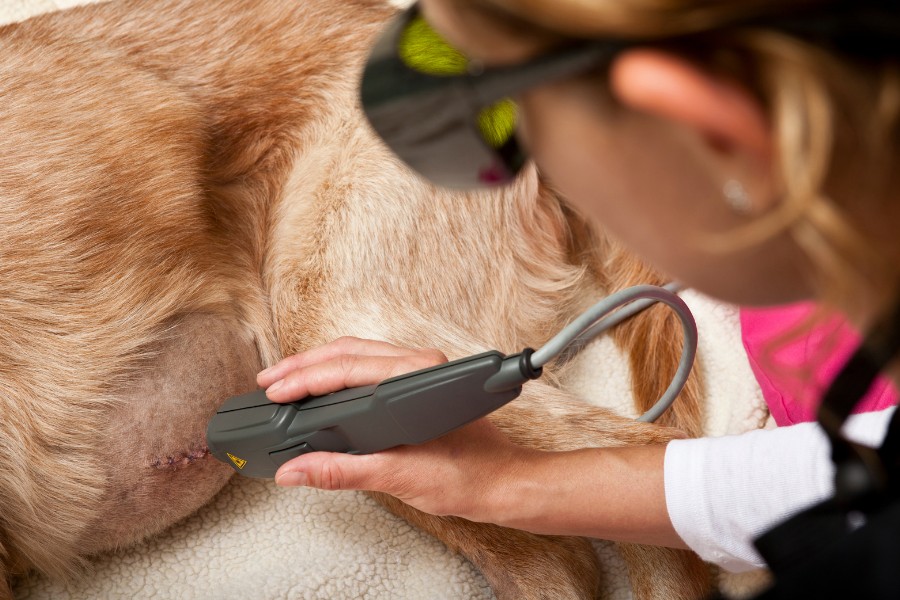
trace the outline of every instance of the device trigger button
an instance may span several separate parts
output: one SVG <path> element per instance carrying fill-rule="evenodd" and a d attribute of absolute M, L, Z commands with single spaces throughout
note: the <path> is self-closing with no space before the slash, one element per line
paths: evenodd
<path fill-rule="evenodd" d="M 275 462 L 279 466 L 289 460 L 306 453 L 312 452 L 315 450 L 307 443 L 300 443 L 302 444 L 278 451 L 270 453 L 270 456 Z"/>

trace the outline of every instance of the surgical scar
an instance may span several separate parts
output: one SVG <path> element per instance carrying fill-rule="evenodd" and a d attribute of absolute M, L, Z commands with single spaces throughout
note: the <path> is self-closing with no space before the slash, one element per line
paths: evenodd
<path fill-rule="evenodd" d="M 198 461 L 205 459 L 210 455 L 210 451 L 208 447 L 204 446 L 201 448 L 163 457 L 157 457 L 151 460 L 150 466 L 155 469 L 175 471 L 189 466 Z"/>

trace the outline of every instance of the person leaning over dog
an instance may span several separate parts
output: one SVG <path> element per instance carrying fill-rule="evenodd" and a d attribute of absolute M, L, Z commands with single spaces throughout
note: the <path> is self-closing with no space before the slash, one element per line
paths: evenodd
<path fill-rule="evenodd" d="M 847 2 L 657 0 L 421 0 L 421 13 L 455 48 L 489 66 L 521 64 L 575 38 L 652 40 L 621 51 L 606 69 L 538 85 L 517 96 L 520 137 L 543 174 L 577 208 L 676 280 L 729 303 L 762 306 L 811 299 L 841 311 L 857 329 L 865 331 L 898 303 L 900 201 L 896 202 L 900 104 L 897 46 L 864 31 L 870 21 L 845 19 L 847 32 L 833 26 L 809 27 L 809 36 L 766 26 L 788 12 L 803 9 L 810 24 L 838 9 L 853 12 L 879 3 Z M 547 453 L 517 447 L 484 419 L 432 442 L 364 456 L 310 452 L 281 466 L 276 479 L 278 485 L 384 491 L 423 511 L 551 534 L 575 535 L 692 549 L 705 559 L 734 572 L 764 565 L 751 540 L 789 515 L 833 493 L 832 468 L 824 435 L 811 423 L 714 439 L 675 440 L 666 445 Z M 367 384 L 445 360 L 438 351 L 402 348 L 378 341 L 345 339 L 286 358 L 257 377 L 272 400 L 281 402 Z M 873 446 L 880 444 L 894 407 L 851 417 L 846 430 L 848 437 Z M 896 383 L 900 377 L 896 360 L 886 374 Z"/>

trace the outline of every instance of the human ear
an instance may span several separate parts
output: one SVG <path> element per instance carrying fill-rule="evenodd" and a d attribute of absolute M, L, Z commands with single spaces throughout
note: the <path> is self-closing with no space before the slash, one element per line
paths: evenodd
<path fill-rule="evenodd" d="M 720 153 L 740 153 L 768 164 L 771 155 L 772 137 L 765 113 L 758 100 L 738 84 L 713 75 L 685 59 L 665 51 L 646 49 L 636 49 L 625 52 L 616 59 L 611 67 L 610 81 L 613 93 L 619 102 L 631 109 L 658 117 L 693 129 L 709 143 L 710 148 Z"/>

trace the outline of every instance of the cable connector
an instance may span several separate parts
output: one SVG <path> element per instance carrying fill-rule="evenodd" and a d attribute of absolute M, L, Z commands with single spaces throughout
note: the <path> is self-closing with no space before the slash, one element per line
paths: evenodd
<path fill-rule="evenodd" d="M 486 392 L 494 393 L 506 391 L 520 387 L 527 381 L 539 378 L 542 373 L 542 367 L 534 368 L 531 362 L 531 356 L 535 351 L 530 348 L 526 348 L 521 352 L 504 358 L 499 371 L 485 382 L 484 388 Z"/>

